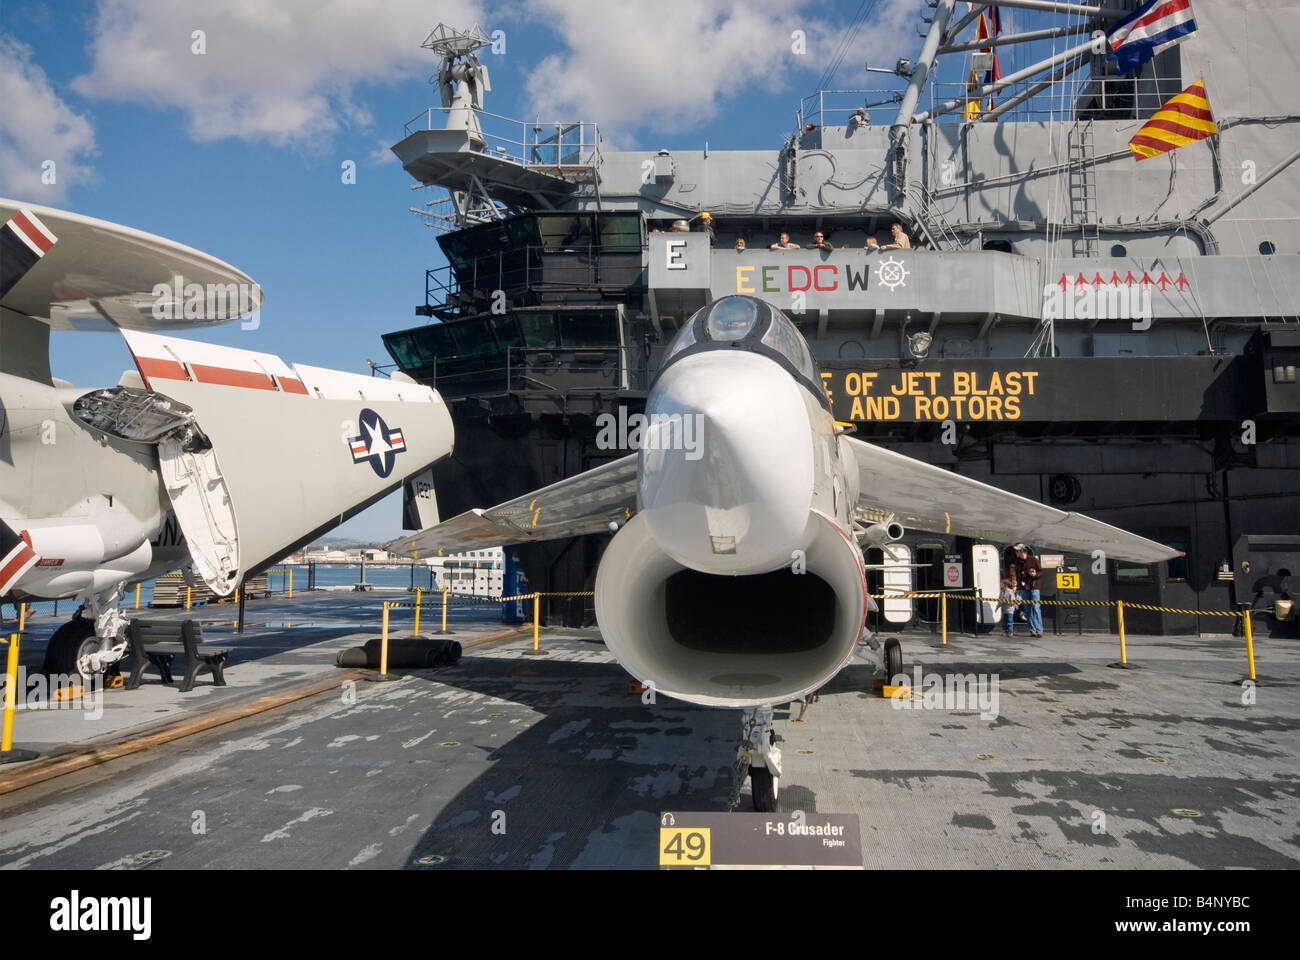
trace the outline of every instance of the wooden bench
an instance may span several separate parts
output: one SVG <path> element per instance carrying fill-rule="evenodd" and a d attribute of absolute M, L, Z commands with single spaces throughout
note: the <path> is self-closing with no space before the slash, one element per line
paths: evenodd
<path fill-rule="evenodd" d="M 158 669 L 164 684 L 173 682 L 172 662 L 177 653 L 186 655 L 186 669 L 179 688 L 184 693 L 193 688 L 200 666 L 206 666 L 213 672 L 213 686 L 225 686 L 223 668 L 231 647 L 198 647 L 202 640 L 201 624 L 194 620 L 150 620 L 136 619 L 131 621 L 128 634 L 132 663 L 130 675 L 125 685 L 125 689 L 136 689 L 142 681 L 143 672 L 151 664 Z"/>

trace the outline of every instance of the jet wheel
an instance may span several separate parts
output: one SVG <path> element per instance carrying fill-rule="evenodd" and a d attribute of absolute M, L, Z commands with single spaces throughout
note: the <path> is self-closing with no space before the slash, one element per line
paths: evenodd
<path fill-rule="evenodd" d="M 884 644 L 884 656 L 886 673 L 885 684 L 894 684 L 894 678 L 903 672 L 903 656 L 900 641 L 895 638 L 891 638 Z"/>
<path fill-rule="evenodd" d="M 42 669 L 47 676 L 57 675 L 76 676 L 81 675 L 77 665 L 80 658 L 99 649 L 99 640 L 95 633 L 95 624 L 93 620 L 79 616 L 58 628 L 52 636 L 47 647 Z"/>
<path fill-rule="evenodd" d="M 751 788 L 753 805 L 756 812 L 773 812 L 777 810 L 778 779 L 764 766 L 757 766 L 750 769 Z"/>

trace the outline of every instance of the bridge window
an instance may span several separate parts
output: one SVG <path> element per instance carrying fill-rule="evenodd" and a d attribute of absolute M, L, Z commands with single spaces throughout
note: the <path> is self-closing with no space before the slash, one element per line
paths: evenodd
<path fill-rule="evenodd" d="M 508 314 L 491 316 L 490 321 L 494 334 L 502 347 L 523 346 L 523 340 L 513 316 Z"/>
<path fill-rule="evenodd" d="M 409 369 L 423 366 L 426 362 L 416 348 L 414 339 L 411 335 L 399 334 L 385 337 L 387 345 L 394 358 L 403 369 Z"/>
<path fill-rule="evenodd" d="M 587 252 L 593 240 L 592 215 L 538 216 L 538 222 L 541 244 L 544 253 L 579 252 Z"/>
<path fill-rule="evenodd" d="M 565 347 L 616 347 L 618 343 L 618 332 L 615 314 L 611 311 L 589 311 L 559 313 L 560 341 Z"/>
<path fill-rule="evenodd" d="M 526 346 L 536 348 L 554 348 L 558 346 L 558 341 L 554 315 L 548 311 L 519 311 L 517 315 L 519 327 L 522 333 Z"/>
<path fill-rule="evenodd" d="M 1260 243 L 1259 248 L 1260 255 L 1270 256 L 1276 253 L 1276 247 L 1274 243 L 1266 240 Z"/>
<path fill-rule="evenodd" d="M 639 214 L 601 214 L 599 218 L 600 244 L 602 253 L 639 253 L 642 247 L 641 230 L 641 218 Z"/>
<path fill-rule="evenodd" d="M 451 325 L 461 356 L 470 357 L 481 356 L 498 352 L 497 345 L 485 319 L 479 318 L 458 322 Z"/>

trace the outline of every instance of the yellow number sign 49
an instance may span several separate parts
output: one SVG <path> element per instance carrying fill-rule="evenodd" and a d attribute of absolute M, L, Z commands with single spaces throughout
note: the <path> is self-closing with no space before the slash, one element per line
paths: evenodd
<path fill-rule="evenodd" d="M 660 843 L 659 866 L 711 866 L 710 835 L 710 828 L 684 828 L 670 827 L 660 829 Z"/>

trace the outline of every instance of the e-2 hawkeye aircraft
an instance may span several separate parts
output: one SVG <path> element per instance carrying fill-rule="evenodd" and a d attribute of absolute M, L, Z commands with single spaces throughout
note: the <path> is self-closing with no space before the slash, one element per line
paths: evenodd
<path fill-rule="evenodd" d="M 0 199 L 0 603 L 73 597 L 81 602 L 75 618 L 55 631 L 46 654 L 45 672 L 91 676 L 126 655 L 122 596 L 129 585 L 179 568 L 199 577 L 219 596 L 229 595 L 248 576 L 371 504 L 452 450 L 453 427 L 438 393 L 397 374 L 390 380 L 284 362 L 274 355 L 178 339 L 162 333 L 249 317 L 261 308 L 261 292 L 249 277 L 222 261 L 158 236 L 67 212 Z M 50 329 L 121 333 L 136 363 L 114 387 L 87 391 L 50 375 Z"/>
<path fill-rule="evenodd" d="M 1101 548 L 1111 558 L 1149 564 L 1177 556 L 1173 549 L 1078 514 L 1068 513 L 844 435 L 835 420 L 806 340 L 783 313 L 761 299 L 729 295 L 698 310 L 676 335 L 647 397 L 645 434 L 637 452 L 487 510 L 473 510 L 387 545 L 392 552 L 454 550 L 614 531 L 598 566 L 594 606 L 605 643 L 628 672 L 657 692 L 689 702 L 743 710 L 737 772 L 748 766 L 754 807 L 774 811 L 782 759 L 772 731 L 772 705 L 798 699 L 819 688 L 849 662 L 865 635 L 864 653 L 891 677 L 902 671 L 902 655 L 897 639 L 882 645 L 865 631 L 866 616 L 876 606 L 867 591 L 863 546 L 885 547 L 913 529 L 1089 552 Z"/>

